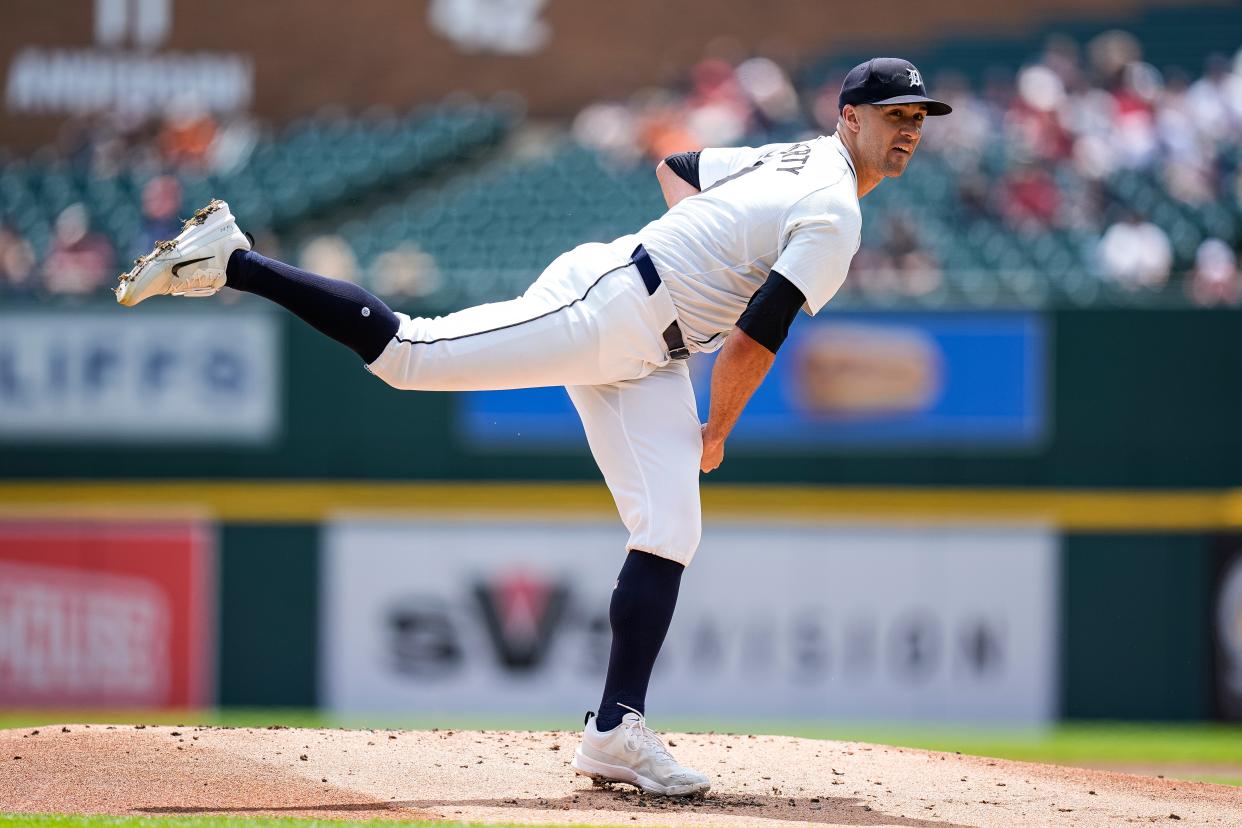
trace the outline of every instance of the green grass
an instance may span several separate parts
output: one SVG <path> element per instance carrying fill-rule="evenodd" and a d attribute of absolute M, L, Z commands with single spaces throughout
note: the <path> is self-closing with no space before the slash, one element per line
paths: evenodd
<path fill-rule="evenodd" d="M 1138 723 L 1094 722 L 1066 723 L 1037 729 L 983 728 L 972 726 L 879 725 L 783 721 L 710 721 L 672 718 L 654 723 L 665 731 L 708 731 L 780 735 L 868 742 L 1029 761 L 1065 764 L 1182 764 L 1242 766 L 1242 726 L 1213 723 Z M 555 720 L 541 718 L 437 716 L 342 718 L 306 709 L 228 709 L 224 710 L 165 712 L 125 711 L 0 711 L 0 728 L 34 727 L 62 722 L 135 723 L 177 725 L 207 724 L 242 727 L 260 727 L 277 724 L 293 727 L 323 728 L 334 727 L 499 729 L 576 730 L 581 720 L 570 716 Z"/>
<path fill-rule="evenodd" d="M 1242 765 L 1242 726 L 1213 723 L 1144 723 L 1091 722 L 1061 724 L 1039 730 L 915 727 L 910 728 L 878 727 L 803 728 L 805 736 L 855 740 L 1028 761 L 1067 764 L 1096 763 L 1180 763 Z"/>
<path fill-rule="evenodd" d="M 1200 782 L 1238 787 L 1242 787 L 1242 777 L 1209 775 L 1188 775 L 1183 777 L 1179 776 L 1176 778 Z"/>

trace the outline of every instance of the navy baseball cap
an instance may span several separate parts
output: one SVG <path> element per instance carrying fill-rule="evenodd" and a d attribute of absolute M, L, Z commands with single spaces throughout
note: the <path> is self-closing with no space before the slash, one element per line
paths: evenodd
<path fill-rule="evenodd" d="M 883 105 L 892 104 L 925 103 L 928 116 L 948 115 L 952 110 L 950 106 L 927 96 L 921 73 L 912 63 L 903 59 L 882 57 L 871 59 L 853 68 L 847 75 L 843 83 L 839 98 L 839 111 L 846 105 L 872 104 Z"/>

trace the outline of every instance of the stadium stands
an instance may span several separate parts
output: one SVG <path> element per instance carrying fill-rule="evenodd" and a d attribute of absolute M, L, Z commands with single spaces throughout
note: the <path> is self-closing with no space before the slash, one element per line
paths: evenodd
<path fill-rule="evenodd" d="M 569 141 L 550 148 L 546 157 L 532 162 L 500 162 L 477 174 L 454 181 L 441 190 L 416 192 L 403 203 L 382 208 L 368 221 L 355 221 L 340 229 L 364 263 L 403 242 L 411 241 L 433 257 L 443 278 L 441 290 L 428 300 L 437 311 L 515 296 L 556 256 L 582 242 L 607 240 L 640 227 L 662 211 L 663 204 L 648 167 L 613 168 L 598 154 Z"/>
<path fill-rule="evenodd" d="M 500 107 L 457 104 L 418 109 L 403 116 L 383 112 L 359 118 L 326 114 L 293 122 L 273 137 L 256 141 L 246 157 L 226 170 L 208 171 L 187 164 L 176 171 L 183 193 L 180 214 L 185 216 L 214 196 L 225 196 L 250 227 L 283 230 L 378 191 L 436 172 L 500 140 L 509 129 L 512 116 Z M 114 173 L 100 172 L 91 162 L 39 157 L 29 161 L 11 160 L 0 166 L 0 217 L 25 237 L 41 257 L 50 248 L 56 217 L 72 203 L 86 204 L 94 227 L 110 237 L 120 266 L 133 252 L 133 240 L 141 234 L 142 189 L 161 169 L 134 162 Z"/>
<path fill-rule="evenodd" d="M 1182 303 L 1188 295 L 1233 295 L 1187 288 L 1205 244 L 1217 258 L 1242 246 L 1242 52 L 1231 66 L 1242 9 L 1233 5 L 1144 11 L 1125 34 L 1082 22 L 1059 23 L 1020 38 L 973 37 L 939 43 L 911 56 L 956 108 L 955 118 L 929 124 L 923 148 L 900 183 L 880 187 L 863 202 L 865 237 L 840 305 L 1003 306 Z M 555 256 L 577 244 L 633 232 L 663 211 L 651 166 L 669 148 L 795 140 L 834 129 L 836 82 L 857 56 L 837 54 L 790 79 L 771 61 L 749 61 L 743 68 L 706 60 L 683 93 L 640 94 L 628 103 L 606 104 L 535 154 L 495 152 L 483 163 L 450 164 L 499 145 L 515 122 L 501 107 L 447 105 L 402 115 L 325 115 L 294 122 L 223 171 L 180 167 L 183 214 L 215 194 L 227 198 L 249 227 L 270 229 L 301 244 L 332 227 L 357 259 L 359 277 L 435 312 L 518 294 Z M 0 216 L 44 258 L 53 243 L 55 217 L 78 201 L 124 260 L 142 226 L 139 192 L 159 170 L 137 163 L 111 174 L 91 174 L 87 164 L 37 158 L 0 165 Z M 1168 248 L 1168 264 L 1133 275 L 1100 244 L 1109 229 L 1151 225 L 1157 248 Z M 424 273 L 403 290 L 381 277 L 395 254 Z M 1218 278 L 1239 280 L 1227 263 Z"/>
<path fill-rule="evenodd" d="M 1229 128 L 1211 136 L 1201 108 L 1208 82 L 1180 78 L 1202 66 L 1212 47 L 1236 47 L 1229 34 L 1242 19 L 1239 9 L 1210 8 L 1148 12 L 1136 21 L 1135 37 L 1113 35 L 1083 22 L 1054 29 L 1078 36 L 1080 45 L 1061 38 L 1044 48 L 1042 32 L 1020 40 L 953 42 L 920 56 L 929 71 L 952 83 L 963 118 L 972 109 L 975 123 L 940 141 L 940 124 L 931 124 L 923 149 L 899 184 L 880 187 L 864 200 L 864 246 L 839 304 L 1012 305 L 1184 302 L 1179 275 L 1192 268 L 1200 245 L 1213 238 L 1235 249 L 1242 243 L 1242 205 L 1234 182 L 1242 124 L 1242 108 L 1227 114 Z M 651 120 L 694 122 L 701 113 L 736 108 L 738 94 L 712 70 L 712 88 L 692 87 L 674 107 L 663 101 L 654 117 L 642 99 L 626 108 L 620 144 L 565 142 L 544 159 L 500 162 L 435 194 L 419 193 L 343 229 L 364 263 L 403 240 L 411 240 L 435 260 L 443 287 L 426 301 L 438 310 L 515 295 L 556 255 L 583 241 L 607 239 L 639 228 L 663 209 L 650 169 L 662 150 L 653 142 L 643 160 L 632 157 L 636 136 L 673 131 L 669 122 L 652 131 Z M 1168 236 L 1175 279 L 1159 274 L 1154 287 L 1116 280 L 1101 261 L 1100 240 L 1108 228 L 1133 212 L 1147 218 Z M 752 96 L 743 105 L 741 144 L 793 139 L 833 128 L 807 119 L 776 124 L 763 117 Z M 835 95 L 840 57 L 807 72 L 799 93 L 805 99 Z M 1169 179 L 1187 166 L 1204 183 L 1198 191 L 1179 194 Z M 958 71 L 975 80 L 977 90 L 943 74 Z M 690 135 L 688 144 L 711 145 L 711 135 Z M 1039 97 L 1050 82 L 1056 99 L 1045 106 Z M 1237 96 L 1242 77 L 1234 68 L 1228 80 Z M 1107 60 L 1120 50 L 1123 56 L 1111 74 Z M 1107 164 L 1089 156 L 1103 144 Z M 894 244 L 894 227 L 913 237 Z M 1185 108 L 1189 124 L 1176 123 Z M 1159 59 L 1165 78 L 1149 61 Z M 1177 142 L 1193 145 L 1188 155 Z"/>

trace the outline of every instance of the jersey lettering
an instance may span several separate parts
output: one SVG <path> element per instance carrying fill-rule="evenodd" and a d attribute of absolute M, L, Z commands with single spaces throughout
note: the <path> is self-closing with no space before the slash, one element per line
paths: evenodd
<path fill-rule="evenodd" d="M 810 146 L 804 143 L 797 143 L 782 153 L 779 163 L 778 171 L 799 175 L 809 159 L 811 150 Z"/>

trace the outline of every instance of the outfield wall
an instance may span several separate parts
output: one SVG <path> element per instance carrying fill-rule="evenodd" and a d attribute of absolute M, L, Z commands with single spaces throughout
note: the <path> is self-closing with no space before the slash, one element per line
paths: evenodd
<path fill-rule="evenodd" d="M 703 716 L 1035 723 L 1064 718 L 1199 719 L 1236 715 L 1237 598 L 1226 595 L 1239 570 L 1236 540 L 1214 528 L 1120 532 L 1108 528 L 1059 530 L 1048 520 L 980 515 L 974 520 L 891 514 L 805 516 L 722 515 L 710 499 L 704 546 L 687 574 L 679 612 L 651 692 L 670 714 Z M 496 489 L 457 490 L 461 505 L 417 511 L 342 509 L 326 522 L 216 522 L 211 501 L 200 502 L 190 523 L 206 539 L 216 578 L 199 582 L 216 597 L 189 622 L 211 624 L 217 647 L 198 663 L 215 671 L 215 701 L 224 705 L 316 706 L 351 714 L 523 713 L 544 716 L 594 704 L 607 652 L 607 591 L 623 556 L 624 533 L 607 510 L 584 504 L 601 501 L 594 487 L 557 487 L 566 498 L 545 514 L 521 514 L 498 507 Z M 40 700 L 13 694 L 14 666 L 49 663 L 72 660 L 47 639 L 14 602 L 0 602 L 0 628 L 9 631 L 0 650 L 0 697 L 29 704 Z M 180 706 L 184 697 L 116 699 L 86 685 L 100 677 L 85 672 L 76 679 L 80 702 Z M 95 518 L 83 525 L 117 543 L 144 523 L 136 516 L 123 521 Z M 57 571 L 94 566 L 102 553 L 79 541 L 75 561 L 41 561 Z M 13 562 L 12 533 L 0 539 L 0 568 Z M 47 526 L 65 528 L 64 509 L 48 509 Z M 160 554 L 174 566 L 189 553 L 173 545 Z M 165 495 L 187 512 L 190 496 L 174 489 Z M 47 686 L 46 703 L 65 703 L 65 694 Z M 183 651 L 166 641 L 168 658 Z"/>
<path fill-rule="evenodd" d="M 833 313 L 800 323 L 730 445 L 728 460 L 703 486 L 709 537 L 692 572 L 733 607 L 751 594 L 722 592 L 753 582 L 768 619 L 733 634 L 708 617 L 701 650 L 769 652 L 789 663 L 820 664 L 830 683 L 802 699 L 796 675 L 780 692 L 789 710 L 874 716 L 870 701 L 906 718 L 952 718 L 972 690 L 961 684 L 973 664 L 995 669 L 989 691 L 1009 708 L 977 699 L 971 710 L 997 718 L 1205 718 L 1242 711 L 1242 593 L 1236 552 L 1242 525 L 1242 385 L 1232 380 L 1242 360 L 1237 311 L 1068 310 L 1043 312 Z M 334 593 L 342 525 L 407 521 L 384 536 L 396 585 L 425 573 L 437 600 L 471 616 L 398 614 L 416 629 L 461 628 L 439 644 L 469 664 L 534 658 L 498 626 L 496 589 L 515 589 L 506 556 L 471 535 L 483 525 L 512 525 L 525 542 L 526 602 L 526 649 L 560 639 L 545 605 L 536 612 L 530 596 L 561 588 L 577 596 L 579 652 L 598 661 L 603 588 L 620 566 L 622 537 L 609 544 L 588 537 L 618 531 L 614 510 L 560 390 L 473 395 L 396 393 L 366 373 L 352 355 L 293 320 L 242 301 L 225 311 L 171 305 L 123 320 L 114 309 L 6 309 L 0 313 L 0 519 L 89 532 L 64 567 L 80 572 L 73 582 L 22 574 L 48 601 L 30 602 L 25 588 L 0 590 L 0 699 L 100 698 L 170 704 L 202 696 L 165 694 L 188 669 L 170 608 L 188 605 L 179 587 L 148 574 L 120 571 L 97 540 L 152 521 L 200 527 L 216 571 L 217 596 L 177 624 L 215 631 L 217 657 L 197 657 L 219 703 L 404 707 L 471 703 L 467 692 L 494 684 L 443 685 L 441 701 L 375 681 L 343 688 L 325 654 L 350 649 L 323 636 L 326 613 L 369 612 L 365 589 L 347 600 Z M 969 556 L 967 534 L 999 530 L 1048 534 L 1047 551 L 991 572 Z M 124 673 L 93 667 L 70 634 L 85 616 L 111 632 L 106 648 L 151 680 L 124 689 Z M 919 532 L 948 550 L 903 560 L 895 535 L 863 543 L 850 529 Z M 450 540 L 400 542 L 446 520 L 479 561 L 467 572 Z M 99 594 L 82 574 L 93 568 L 148 587 Z M 717 686 L 722 715 L 753 704 L 735 679 L 736 694 Z M 700 595 L 681 634 L 689 635 L 714 599 Z M 593 680 L 560 674 L 556 691 L 579 693 Z M 27 540 L 0 545 L 0 562 L 30 554 Z M 905 580 L 932 562 L 926 599 Z M 896 672 L 903 648 L 927 655 L 913 671 Z M 868 676 L 870 694 L 850 698 L 846 675 Z M 191 553 L 173 544 L 164 553 L 189 572 Z M 561 706 L 570 700 L 528 689 L 529 698 Z M 745 558 L 751 545 L 783 563 Z M 921 680 L 937 692 L 901 697 Z M 582 565 L 547 571 L 560 555 Z M 361 642 L 387 635 L 372 623 Z M 1025 592 L 1048 576 L 1054 587 Z"/>
<path fill-rule="evenodd" d="M 1053 621 L 1055 658 L 1036 679 L 1053 681 L 1052 715 L 1065 718 L 1202 719 L 1216 716 L 1212 692 L 1214 623 L 1212 618 L 1214 537 L 1205 533 L 1118 534 L 1111 533 L 1065 533 L 1054 548 L 1055 589 L 1040 610 L 1057 612 Z M 288 630 L 290 613 L 298 614 L 302 635 L 270 634 L 268 621 L 259 617 L 234 632 L 245 643 L 221 664 L 221 701 L 227 704 L 300 703 L 310 695 L 324 705 L 334 701 L 314 679 L 326 669 L 321 661 L 313 671 L 299 664 L 296 683 L 281 665 L 268 665 L 264 652 L 293 645 L 296 652 L 325 654 L 312 644 L 325 593 L 274 587 L 273 601 L 262 609 L 273 619 L 271 629 Z M 274 527 L 234 527 L 233 575 L 226 563 L 224 589 L 253 590 L 240 568 L 260 549 Z M 878 580 L 851 584 L 858 600 L 872 602 L 897 614 L 912 607 L 934 613 L 958 606 L 955 592 L 901 606 Z M 1007 598 L 1026 582 L 1004 582 L 1004 568 L 990 579 L 981 579 L 958 558 L 949 570 L 967 592 L 998 587 L 992 598 Z M 402 709 L 401 695 L 380 699 L 358 698 L 359 708 Z M 605 562 L 593 561 L 605 586 L 611 570 L 619 567 L 619 550 Z M 303 553 L 298 581 L 306 584 L 305 572 L 320 565 L 319 555 Z M 687 586 L 694 584 L 695 568 L 710 568 L 710 549 L 706 549 L 687 574 Z M 874 709 L 852 711 L 876 718 L 910 718 L 895 706 L 887 716 Z M 760 705 L 755 708 L 770 715 L 808 715 L 807 709 L 778 710 Z M 765 597 L 774 605 L 781 605 L 786 594 L 777 590 Z M 597 589 L 596 610 L 606 608 L 606 589 Z M 291 695 L 273 700 L 274 688 L 284 684 Z M 840 717 L 843 710 L 825 705 L 823 715 Z M 543 559 L 535 553 L 518 562 L 537 565 Z M 407 709 L 420 710 L 418 696 L 410 695 Z M 421 564 L 410 554 L 410 571 L 417 572 Z M 228 650 L 228 626 L 222 632 L 222 646 Z M 833 590 L 825 589 L 825 598 L 832 609 Z M 895 580 L 900 581 L 914 573 L 896 573 Z M 308 527 L 291 528 L 287 531 L 305 533 Z M 923 709 L 913 714 L 937 718 Z M 754 562 L 754 570 L 763 571 L 763 562 Z"/>
<path fill-rule="evenodd" d="M 1242 362 L 1238 311 L 1130 309 L 1008 313 L 830 314 L 802 320 L 761 393 L 713 481 L 753 484 L 1219 489 L 1242 486 L 1242 384 L 1234 381 Z M 243 302 L 227 311 L 170 304 L 121 320 L 118 311 L 38 310 L 37 329 L 74 332 L 63 338 L 34 335 L 29 313 L 19 308 L 0 310 L 0 480 L 115 479 L 406 480 L 598 480 L 598 475 L 561 391 L 481 395 L 395 392 L 364 371 L 356 356 L 296 321 Z M 188 348 L 164 330 L 177 325 L 213 347 Z M 178 405 L 196 399 L 195 412 L 215 412 L 206 425 L 189 420 Z M 703 382 L 707 360 L 695 358 L 696 374 Z"/>

